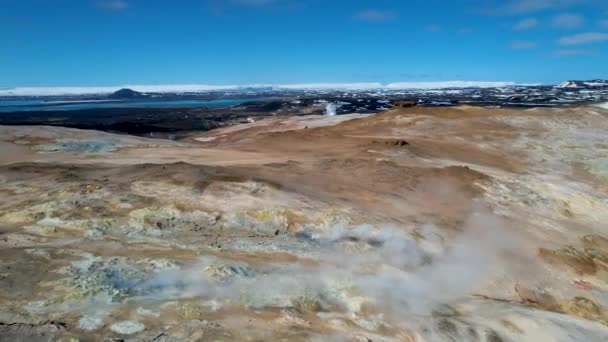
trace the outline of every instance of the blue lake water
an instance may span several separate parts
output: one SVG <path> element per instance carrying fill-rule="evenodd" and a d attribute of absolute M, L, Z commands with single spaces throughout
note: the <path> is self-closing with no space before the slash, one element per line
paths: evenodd
<path fill-rule="evenodd" d="M 12 112 L 70 110 L 75 110 L 105 108 L 152 108 L 175 107 L 208 108 L 218 108 L 235 106 L 245 102 L 252 101 L 268 100 L 268 98 L 251 98 L 249 99 L 230 99 L 208 100 L 174 100 L 162 101 L 154 100 L 132 101 L 90 102 L 49 102 L 42 100 L 0 100 L 0 113 Z"/>

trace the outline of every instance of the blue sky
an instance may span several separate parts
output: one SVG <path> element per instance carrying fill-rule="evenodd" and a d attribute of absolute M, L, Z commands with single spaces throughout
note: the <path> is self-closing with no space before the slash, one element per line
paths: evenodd
<path fill-rule="evenodd" d="M 126 84 L 161 84 L 192 83 L 225 84 L 339 82 L 380 82 L 470 80 L 556 83 L 567 79 L 608 78 L 608 0 L 359 0 L 181 0 L 0 0 L 0 86 L 92 86 Z"/>

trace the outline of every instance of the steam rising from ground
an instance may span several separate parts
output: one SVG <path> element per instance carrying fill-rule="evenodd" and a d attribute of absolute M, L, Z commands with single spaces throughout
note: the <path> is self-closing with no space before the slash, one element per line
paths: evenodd
<path fill-rule="evenodd" d="M 334 103 L 330 103 L 326 106 L 325 113 L 325 114 L 329 116 L 333 116 L 337 114 L 337 105 Z"/>
<path fill-rule="evenodd" d="M 490 214 L 476 211 L 468 220 L 457 238 L 447 244 L 438 229 L 431 225 L 423 226 L 414 234 L 409 234 L 395 226 L 374 227 L 367 225 L 353 227 L 337 226 L 325 231 L 301 233 L 301 237 L 318 250 L 318 256 L 314 263 L 283 264 L 277 263 L 258 268 L 240 263 L 217 264 L 218 260 L 204 259 L 198 264 L 188 268 L 161 272 L 140 286 L 143 291 L 157 299 L 203 297 L 209 299 L 238 301 L 252 307 L 292 306 L 295 300 L 304 298 L 324 309 L 341 309 L 351 312 L 359 312 L 363 304 L 371 305 L 376 311 L 387 314 L 427 314 L 440 305 L 452 302 L 470 294 L 495 263 L 500 253 L 511 246 L 513 241 L 499 218 Z"/>

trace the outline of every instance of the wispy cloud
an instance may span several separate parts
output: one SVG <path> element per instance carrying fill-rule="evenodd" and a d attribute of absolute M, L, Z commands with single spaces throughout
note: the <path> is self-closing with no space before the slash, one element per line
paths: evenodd
<path fill-rule="evenodd" d="M 483 4 L 479 12 L 490 15 L 522 15 L 550 10 L 564 9 L 581 5 L 597 5 L 604 4 L 605 0 L 494 0 L 496 1 L 488 0 L 480 1 Z"/>
<path fill-rule="evenodd" d="M 563 46 L 567 46 L 589 44 L 603 42 L 608 41 L 608 33 L 596 32 L 589 32 L 568 36 L 563 37 L 558 40 L 558 44 Z"/>
<path fill-rule="evenodd" d="M 245 7 L 264 9 L 269 9 L 282 11 L 285 10 L 289 10 L 300 9 L 307 6 L 308 2 L 301 0 L 221 0 L 219 2 L 225 5 Z"/>
<path fill-rule="evenodd" d="M 517 31 L 521 31 L 531 29 L 537 26 L 538 26 L 539 22 L 536 18 L 528 18 L 522 20 L 518 22 L 513 26 L 513 30 Z"/>
<path fill-rule="evenodd" d="M 554 17 L 552 20 L 552 27 L 560 29 L 573 29 L 582 26 L 585 20 L 583 16 L 578 14 L 568 13 L 564 13 Z"/>
<path fill-rule="evenodd" d="M 443 27 L 439 25 L 435 24 L 433 24 L 426 26 L 425 29 L 428 33 L 429 32 L 435 33 L 443 31 Z"/>
<path fill-rule="evenodd" d="M 361 21 L 376 22 L 388 21 L 396 19 L 397 15 L 394 11 L 386 10 L 367 10 L 358 12 L 353 15 L 353 19 Z"/>
<path fill-rule="evenodd" d="M 517 40 L 519 41 L 514 41 L 509 44 L 509 47 L 513 49 L 532 49 L 537 47 L 538 45 L 536 42 L 523 40 Z"/>
<path fill-rule="evenodd" d="M 554 57 L 559 57 L 578 56 L 583 56 L 592 55 L 593 51 L 592 50 L 584 49 L 562 49 L 555 51 L 553 54 Z"/>
<path fill-rule="evenodd" d="M 507 11 L 513 14 L 529 13 L 541 11 L 549 9 L 562 8 L 577 5 L 584 4 L 590 1 L 584 0 L 512 0 L 508 1 L 504 8 Z"/>
<path fill-rule="evenodd" d="M 121 11 L 126 9 L 130 6 L 126 0 L 98 0 L 96 5 L 100 8 L 108 10 L 117 11 Z"/>
<path fill-rule="evenodd" d="M 274 12 L 279 13 L 281 12 L 298 10 L 304 8 L 308 4 L 304 1 L 296 0 L 204 0 L 211 14 L 221 16 L 231 14 L 233 8 L 248 8 L 254 10 L 263 10 L 267 12 Z"/>
<path fill-rule="evenodd" d="M 275 5 L 281 2 L 280 0 L 231 0 L 230 2 L 237 5 L 251 6 L 254 7 L 260 7 L 272 5 Z"/>
<path fill-rule="evenodd" d="M 464 28 L 459 28 L 457 32 L 461 34 L 468 34 L 473 32 L 473 29 L 471 28 L 466 27 Z"/>

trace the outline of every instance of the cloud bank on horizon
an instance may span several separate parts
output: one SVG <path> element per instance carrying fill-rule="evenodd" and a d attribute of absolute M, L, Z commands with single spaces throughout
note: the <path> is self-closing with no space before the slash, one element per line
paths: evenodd
<path fill-rule="evenodd" d="M 172 93 L 195 92 L 222 91 L 238 90 L 252 88 L 272 88 L 278 90 L 364 90 L 387 89 L 435 89 L 458 88 L 470 88 L 474 87 L 483 88 L 506 87 L 520 85 L 514 82 L 494 81 L 439 81 L 437 82 L 398 82 L 385 84 L 379 83 L 320 83 L 298 84 L 266 84 L 232 85 L 189 84 L 161 85 L 136 85 L 73 87 L 22 87 L 0 88 L 0 96 L 48 96 L 77 95 L 110 94 L 122 88 L 126 88 L 145 93 Z"/>

